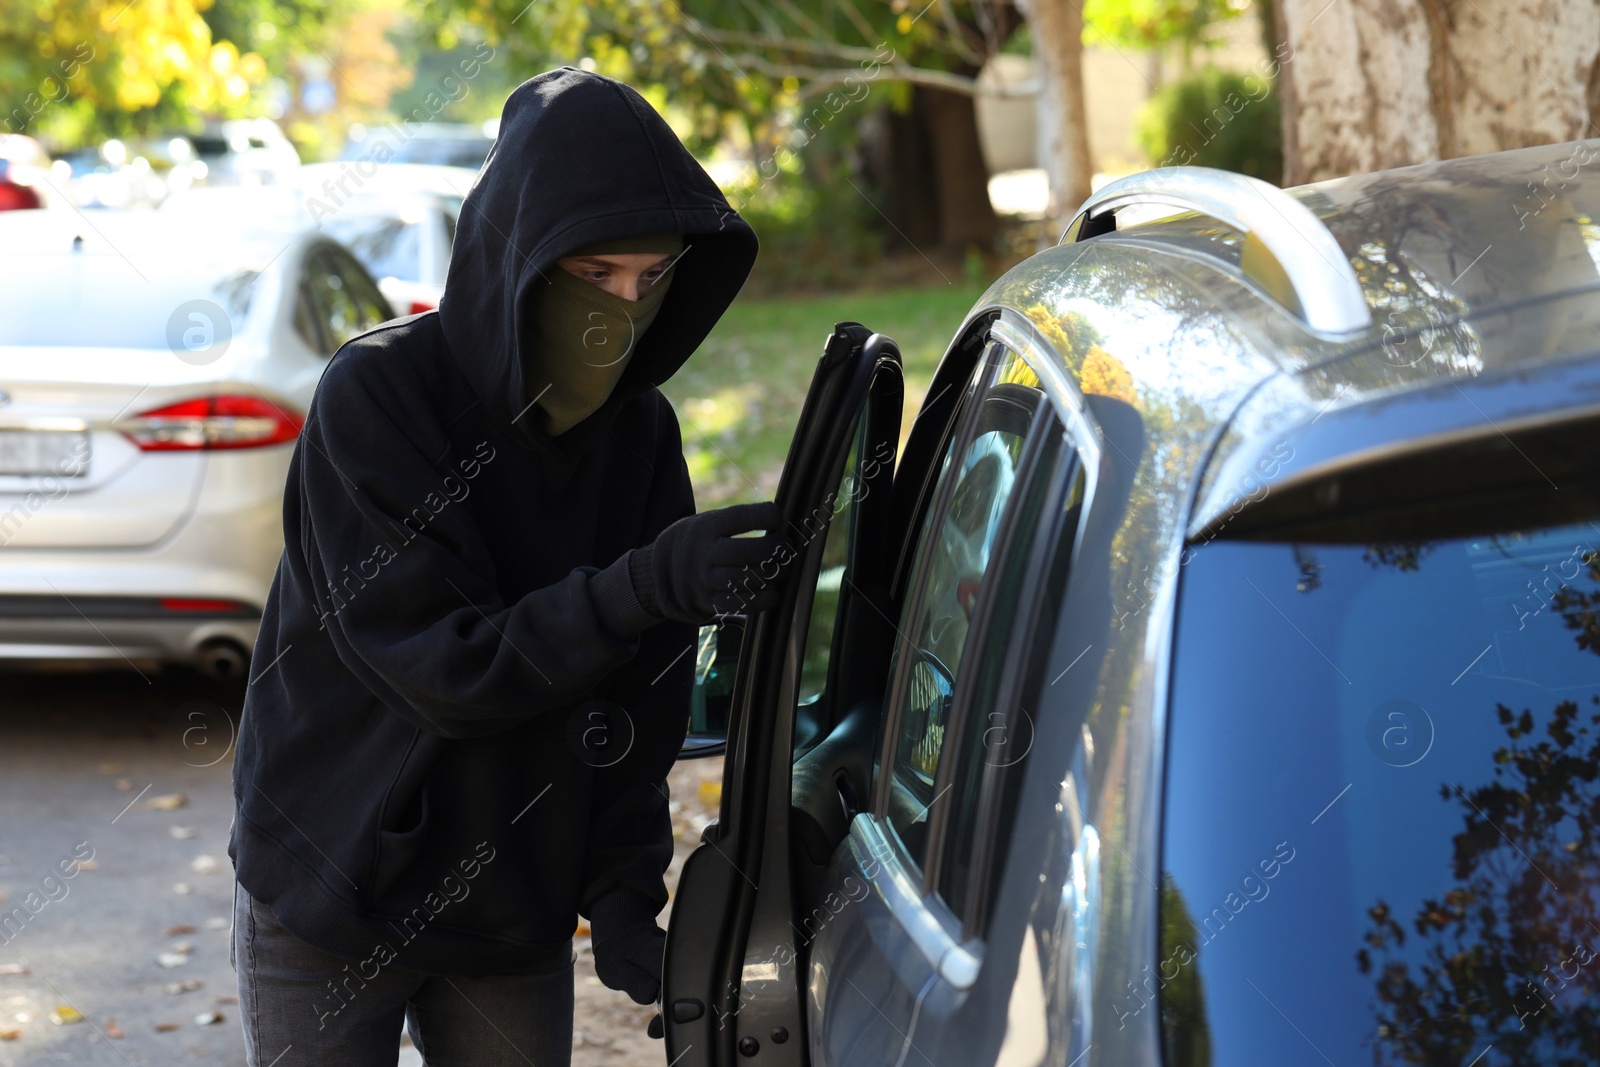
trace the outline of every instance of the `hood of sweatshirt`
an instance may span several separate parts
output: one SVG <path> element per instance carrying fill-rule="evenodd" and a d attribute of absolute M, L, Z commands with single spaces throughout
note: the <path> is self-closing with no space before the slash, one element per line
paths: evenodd
<path fill-rule="evenodd" d="M 739 292 L 755 260 L 758 244 L 754 233 L 656 111 L 635 89 L 617 81 L 567 66 L 529 79 L 511 94 L 504 107 L 497 141 L 461 209 L 439 319 L 450 353 L 495 422 L 566 470 L 605 432 L 620 405 L 667 380 L 694 352 Z M 683 233 L 685 250 L 675 263 L 670 291 L 605 404 L 569 431 L 552 438 L 528 412 L 532 402 L 522 355 L 535 336 L 524 315 L 531 287 L 559 268 L 555 261 L 572 251 L 596 242 L 661 233 Z"/>

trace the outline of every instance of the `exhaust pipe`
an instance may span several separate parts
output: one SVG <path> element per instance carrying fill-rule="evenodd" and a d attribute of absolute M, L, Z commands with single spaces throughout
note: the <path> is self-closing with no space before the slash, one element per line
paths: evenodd
<path fill-rule="evenodd" d="M 197 651 L 200 668 L 208 677 L 220 680 L 234 680 L 244 677 L 249 663 L 249 654 L 241 644 L 229 638 L 213 638 L 201 644 Z"/>

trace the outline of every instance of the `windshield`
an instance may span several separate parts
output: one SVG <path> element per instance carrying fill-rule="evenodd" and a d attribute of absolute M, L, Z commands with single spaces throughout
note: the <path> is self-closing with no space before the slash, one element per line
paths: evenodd
<path fill-rule="evenodd" d="M 182 343 L 188 317 L 180 311 L 206 310 L 191 301 L 205 301 L 220 307 L 228 318 L 230 330 L 236 334 L 243 329 L 259 272 L 241 269 L 225 274 L 166 275 L 148 272 L 142 281 L 121 258 L 89 254 L 72 256 L 0 256 L 0 289 L 8 293 L 8 304 L 23 311 L 0 316 L 0 345 L 58 347 L 104 347 L 161 351 Z"/>
<path fill-rule="evenodd" d="M 1493 1044 L 1485 1065 L 1600 1063 L 1600 856 L 1600 788 L 1600 526 L 1589 522 L 1534 529 L 1501 511 L 1495 534 L 1371 544 L 1210 543 L 1183 568 L 1172 681 L 1163 839 L 1162 949 L 1148 984 L 1159 997 L 1169 1067 L 1282 1063 L 1469 1064 Z M 1135 1015 L 1147 1001 L 1129 994 L 1121 1011 Z"/>

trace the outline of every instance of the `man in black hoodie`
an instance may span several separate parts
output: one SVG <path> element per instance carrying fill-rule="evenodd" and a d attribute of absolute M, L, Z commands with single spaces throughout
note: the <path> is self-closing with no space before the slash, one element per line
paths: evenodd
<path fill-rule="evenodd" d="M 496 146 L 463 206 L 441 309 L 395 322 L 347 342 L 324 372 L 291 466 L 284 515 L 286 545 L 263 618 L 235 759 L 236 818 L 230 846 L 238 881 L 233 949 L 250 1064 L 395 1064 L 402 1020 L 430 1063 L 565 1065 L 571 1056 L 573 935 L 579 915 L 589 918 L 599 977 L 641 1004 L 657 1000 L 663 939 L 654 919 L 667 900 L 663 876 L 673 852 L 665 779 L 686 731 L 697 623 L 772 605 L 778 590 L 754 572 L 781 550 L 771 502 L 695 514 L 677 419 L 657 387 L 687 360 L 737 294 L 756 256 L 756 237 L 652 108 L 628 86 L 567 67 L 525 82 L 507 100 Z"/>

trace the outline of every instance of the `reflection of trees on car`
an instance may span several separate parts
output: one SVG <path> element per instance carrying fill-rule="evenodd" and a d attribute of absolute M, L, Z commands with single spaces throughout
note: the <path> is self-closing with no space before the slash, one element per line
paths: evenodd
<path fill-rule="evenodd" d="M 1162 960 L 1159 970 L 1162 1034 L 1168 1063 L 1185 1063 L 1191 1067 L 1211 1067 L 1210 1034 L 1207 1026 L 1203 980 L 1191 954 L 1187 959 L 1180 947 L 1196 946 L 1200 939 L 1190 911 L 1171 875 L 1163 876 L 1160 912 Z"/>
<path fill-rule="evenodd" d="M 1600 1062 L 1600 973 L 1600 870 L 1594 858 L 1600 834 L 1600 696 L 1562 701 L 1545 717 L 1497 703 L 1496 714 L 1506 741 L 1492 753 L 1493 779 L 1471 790 L 1448 782 L 1440 785 L 1441 800 L 1459 807 L 1464 827 L 1453 839 L 1452 888 L 1423 902 L 1408 924 L 1381 898 L 1368 911 L 1371 927 L 1355 959 L 1362 974 L 1373 974 L 1378 1024 L 1375 1062 L 1403 1064 L 1465 1063 L 1492 1042 L 1496 1064 L 1587 1065 Z M 1581 649 L 1600 655 L 1600 552 L 1585 555 L 1589 591 L 1564 585 L 1549 602 Z M 1400 567 L 1428 546 L 1389 546 L 1389 552 L 1368 551 L 1368 561 L 1384 560 Z M 1409 937 L 1421 952 L 1404 952 Z"/>

